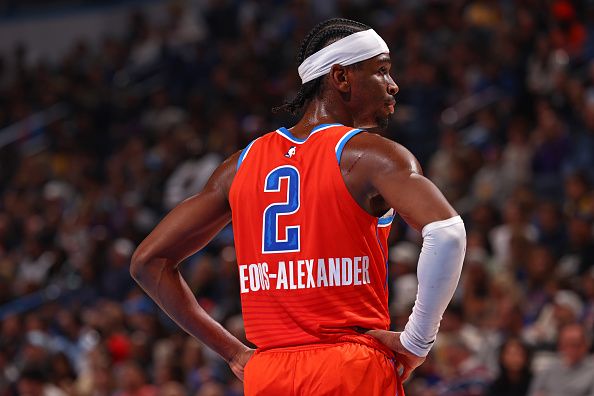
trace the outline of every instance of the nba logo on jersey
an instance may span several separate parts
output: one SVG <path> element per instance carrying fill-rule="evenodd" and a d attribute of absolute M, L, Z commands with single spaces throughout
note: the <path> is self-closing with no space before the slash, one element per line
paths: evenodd
<path fill-rule="evenodd" d="M 287 153 L 285 153 L 285 157 L 290 158 L 292 158 L 296 153 L 296 148 L 295 146 L 291 146 L 291 147 Z"/>

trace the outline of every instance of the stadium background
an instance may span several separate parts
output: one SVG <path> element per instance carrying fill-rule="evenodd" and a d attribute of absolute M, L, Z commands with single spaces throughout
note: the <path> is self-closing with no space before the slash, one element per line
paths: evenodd
<path fill-rule="evenodd" d="M 76 1 L 7 0 L 0 7 L 0 396 L 41 391 L 48 395 L 241 395 L 241 385 L 217 356 L 178 330 L 133 283 L 127 271 L 131 252 L 171 207 L 200 189 L 219 162 L 260 134 L 296 121 L 286 114 L 271 114 L 270 109 L 295 93 L 299 83 L 294 59 L 301 40 L 314 24 L 332 15 L 356 19 L 374 27 L 391 46 L 394 78 L 400 87 L 396 113 L 386 135 L 408 147 L 420 160 L 426 172 L 465 219 L 468 235 L 467 257 L 459 288 L 444 318 L 436 348 L 408 385 L 408 395 L 485 395 L 510 367 L 500 364 L 499 351 L 509 340 L 520 339 L 531 353 L 516 349 L 526 383 L 560 356 L 556 344 L 559 327 L 578 320 L 592 335 L 594 324 L 594 1 L 547 0 L 401 1 L 391 0 L 265 1 L 87 1 L 83 7 Z M 182 271 L 202 305 L 239 338 L 243 337 L 231 228 L 226 228 L 209 246 L 186 261 Z M 401 221 L 392 232 L 390 255 L 391 312 L 395 329 L 403 328 L 416 289 L 415 266 L 421 239 Z"/>

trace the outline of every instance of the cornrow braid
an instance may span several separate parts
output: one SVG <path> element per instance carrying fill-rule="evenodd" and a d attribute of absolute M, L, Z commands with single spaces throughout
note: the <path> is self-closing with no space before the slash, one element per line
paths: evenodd
<path fill-rule="evenodd" d="M 302 42 L 299 51 L 297 59 L 297 65 L 299 65 L 308 57 L 333 42 L 357 32 L 371 29 L 366 25 L 352 20 L 341 18 L 333 18 L 317 24 L 308 34 Z M 302 85 L 296 95 L 292 100 L 272 109 L 273 114 L 282 111 L 286 111 L 292 114 L 296 114 L 308 102 L 319 93 L 323 76 L 321 76 Z"/>

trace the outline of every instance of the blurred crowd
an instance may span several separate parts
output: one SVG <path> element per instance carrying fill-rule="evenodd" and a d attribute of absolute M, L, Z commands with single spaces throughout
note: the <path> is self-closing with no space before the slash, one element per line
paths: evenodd
<path fill-rule="evenodd" d="M 0 138 L 18 124 L 19 138 L 0 147 L 0 395 L 241 396 L 241 384 L 217 355 L 178 329 L 135 285 L 127 272 L 131 253 L 164 214 L 182 200 L 199 191 L 218 163 L 259 135 L 296 121 L 292 116 L 269 112 L 298 89 L 295 57 L 301 40 L 313 25 L 330 16 L 353 18 L 374 27 L 390 45 L 394 77 L 400 88 L 396 113 L 385 135 L 407 146 L 419 159 L 426 173 L 465 219 L 468 237 L 467 254 L 460 284 L 442 322 L 440 334 L 431 354 L 407 385 L 408 396 L 541 395 L 594 395 L 594 364 L 590 356 L 594 320 L 594 2 L 559 0 L 398 1 L 394 0 L 264 1 L 172 1 L 160 18 L 148 18 L 141 9 L 131 14 L 126 35 L 105 37 L 99 44 L 80 41 L 56 63 L 34 58 L 23 45 L 0 59 Z M 231 227 L 227 227 L 209 246 L 185 261 L 182 272 L 204 308 L 240 339 L 245 339 L 239 302 L 238 281 Z M 400 220 L 392 229 L 390 253 L 390 305 L 394 329 L 402 330 L 415 299 L 417 262 L 421 236 Z"/>

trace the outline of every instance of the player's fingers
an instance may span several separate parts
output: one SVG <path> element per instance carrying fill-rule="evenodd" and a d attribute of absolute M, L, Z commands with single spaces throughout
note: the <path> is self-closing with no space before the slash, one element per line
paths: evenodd
<path fill-rule="evenodd" d="M 395 364 L 395 372 L 398 377 L 401 377 L 404 370 L 404 364 L 403 366 L 400 362 L 396 361 Z"/>
<path fill-rule="evenodd" d="M 412 371 L 411 367 L 403 366 L 403 371 L 400 377 L 402 382 L 405 382 L 409 377 Z"/>
<path fill-rule="evenodd" d="M 392 350 L 395 350 L 396 345 L 395 345 L 393 337 L 393 333 L 385 330 L 370 330 L 365 333 L 372 336 L 378 340 Z"/>
<path fill-rule="evenodd" d="M 365 334 L 370 335 L 377 339 L 381 341 L 384 335 L 384 334 L 382 330 L 369 330 L 365 332 Z"/>

